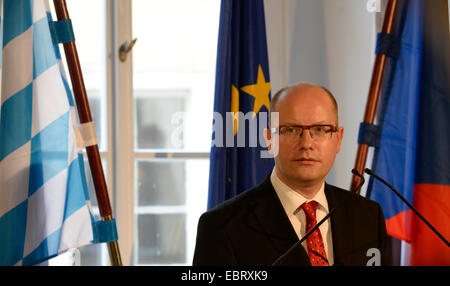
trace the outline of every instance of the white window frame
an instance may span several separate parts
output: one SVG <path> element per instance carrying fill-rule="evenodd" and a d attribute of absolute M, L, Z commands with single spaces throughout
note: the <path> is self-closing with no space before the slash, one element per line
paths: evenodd
<path fill-rule="evenodd" d="M 187 199 L 185 207 L 144 207 L 136 208 L 135 187 L 135 163 L 137 159 L 145 159 L 158 158 L 158 160 L 173 159 L 209 159 L 209 152 L 190 152 L 169 150 L 165 149 L 159 150 L 154 149 L 136 152 L 134 140 L 135 136 L 134 119 L 133 76 L 133 57 L 132 52 L 128 54 L 127 60 L 123 62 L 119 61 L 118 54 L 119 47 L 122 43 L 133 40 L 132 29 L 132 0 L 113 0 L 106 1 L 107 17 L 107 74 L 108 120 L 108 152 L 100 154 L 108 160 L 108 180 L 114 215 L 117 222 L 119 237 L 119 245 L 124 265 L 137 265 L 138 257 L 137 225 L 136 214 L 160 214 L 172 211 L 185 213 L 192 207 Z M 196 90 L 204 88 L 203 79 L 187 78 L 180 76 L 180 80 L 170 79 L 171 88 Z M 187 265 L 192 262 L 188 260 L 193 256 L 195 241 L 195 231 L 190 231 L 190 235 L 186 237 Z M 197 216 L 190 216 L 186 215 L 186 228 L 193 230 L 197 228 Z M 161 78 L 155 81 L 154 89 L 158 89 L 158 84 L 168 82 L 168 79 Z M 159 76 L 155 74 L 151 76 Z"/>

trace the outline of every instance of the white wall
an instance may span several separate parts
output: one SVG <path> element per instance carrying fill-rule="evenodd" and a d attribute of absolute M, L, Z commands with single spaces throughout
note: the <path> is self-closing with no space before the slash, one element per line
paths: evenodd
<path fill-rule="evenodd" d="M 273 94 L 284 86 L 288 84 L 288 78 L 289 58 L 292 38 L 291 34 L 294 27 L 293 22 L 295 14 L 295 0 L 281 0 L 277 1 L 273 0 L 264 0 L 267 40 L 269 59 L 271 86 L 272 94 Z"/>
<path fill-rule="evenodd" d="M 346 189 L 350 187 L 351 171 L 355 162 L 359 124 L 362 121 L 373 67 L 376 34 L 375 19 L 376 14 L 368 12 L 366 8 L 366 1 L 358 0 L 265 0 L 266 23 L 268 42 L 270 73 L 273 93 L 287 84 L 302 81 L 314 82 L 328 87 L 335 96 L 339 105 L 340 125 L 344 127 L 344 141 L 334 166 L 326 181 Z"/>
<path fill-rule="evenodd" d="M 366 9 L 366 1 L 356 0 L 324 0 L 324 7 L 328 64 L 329 88 L 335 95 L 338 102 L 340 115 L 340 123 L 344 128 L 344 139 L 341 152 L 337 157 L 334 169 L 334 180 L 337 185 L 346 188 L 350 186 L 351 174 L 350 170 L 353 168 L 356 156 L 359 125 L 363 118 L 373 68 L 375 44 L 375 13 L 369 13 Z"/>

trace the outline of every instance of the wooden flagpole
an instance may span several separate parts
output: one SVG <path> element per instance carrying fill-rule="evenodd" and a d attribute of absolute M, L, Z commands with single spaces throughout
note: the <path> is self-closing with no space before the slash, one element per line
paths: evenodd
<path fill-rule="evenodd" d="M 76 102 L 79 118 L 81 124 L 92 122 L 92 118 L 86 91 L 78 55 L 75 42 L 69 42 L 63 44 L 74 93 L 74 97 Z M 98 145 L 95 145 L 86 147 L 87 154 L 94 185 L 97 199 L 99 207 L 100 215 L 103 221 L 109 221 L 113 220 L 112 212 L 102 165 Z M 117 240 L 112 242 L 108 242 L 109 253 L 112 266 L 122 266 L 121 258 Z M 54 0 L 55 10 L 59 21 L 69 19 L 69 16 L 65 0 Z"/>
<path fill-rule="evenodd" d="M 387 56 L 383 54 L 377 54 L 376 57 L 373 71 L 371 81 L 365 112 L 363 122 L 373 124 L 377 109 L 378 102 Z M 393 25 L 398 4 L 398 0 L 389 0 L 386 11 L 383 23 L 382 33 L 391 34 L 393 29 Z M 368 144 L 359 144 L 358 147 L 356 159 L 354 167 L 360 174 L 363 174 L 366 163 L 368 150 Z M 360 183 L 362 179 L 360 177 L 353 175 L 351 183 L 351 190 L 355 189 Z M 359 195 L 360 190 L 356 191 Z"/>

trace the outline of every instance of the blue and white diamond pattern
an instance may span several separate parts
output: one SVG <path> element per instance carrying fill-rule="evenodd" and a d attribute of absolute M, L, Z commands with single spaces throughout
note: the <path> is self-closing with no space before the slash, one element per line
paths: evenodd
<path fill-rule="evenodd" d="M 77 148 L 73 125 L 77 123 L 72 96 L 62 66 L 58 46 L 53 44 L 48 23 L 51 19 L 48 2 L 43 0 L 1 0 L 2 13 L 0 23 L 2 45 L 1 66 L 0 152 L 0 265 L 32 265 L 70 249 L 91 243 L 93 239 L 92 218 L 90 211 L 81 150 Z"/>

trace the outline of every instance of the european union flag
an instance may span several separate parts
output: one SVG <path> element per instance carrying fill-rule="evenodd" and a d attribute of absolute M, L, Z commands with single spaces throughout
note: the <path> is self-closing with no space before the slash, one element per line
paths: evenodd
<path fill-rule="evenodd" d="M 265 149 L 263 131 L 267 126 L 268 115 L 270 100 L 270 84 L 265 25 L 263 0 L 222 0 L 221 7 L 216 73 L 213 136 L 213 144 L 210 155 L 210 169 L 208 209 L 260 183 L 273 169 L 274 162 L 272 158 L 263 158 L 262 153 Z"/>

